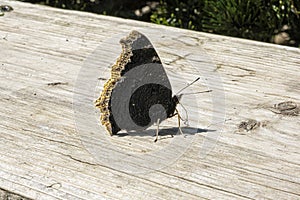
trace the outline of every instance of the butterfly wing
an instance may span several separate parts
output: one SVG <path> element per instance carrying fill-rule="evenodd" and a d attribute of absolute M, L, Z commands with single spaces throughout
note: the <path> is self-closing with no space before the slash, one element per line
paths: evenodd
<path fill-rule="evenodd" d="M 132 31 L 129 36 L 121 40 L 120 42 L 122 46 L 122 53 L 116 63 L 112 68 L 112 72 L 111 77 L 105 85 L 103 92 L 97 101 L 98 105 L 102 113 L 101 120 L 111 134 L 115 134 L 121 130 L 134 131 L 146 129 L 159 119 L 162 121 L 173 114 L 176 106 L 176 104 L 172 99 L 172 90 L 169 80 L 158 55 L 153 46 L 146 36 L 136 31 Z"/>

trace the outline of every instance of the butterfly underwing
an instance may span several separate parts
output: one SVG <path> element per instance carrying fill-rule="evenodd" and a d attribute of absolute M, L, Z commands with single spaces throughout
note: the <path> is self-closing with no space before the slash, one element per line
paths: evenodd
<path fill-rule="evenodd" d="M 175 95 L 173 97 L 171 85 L 158 54 L 149 40 L 146 36 L 137 31 L 132 31 L 128 36 L 120 40 L 122 48 L 122 52 L 116 62 L 111 69 L 111 76 L 105 84 L 100 96 L 96 101 L 96 107 L 100 109 L 101 114 L 100 121 L 106 128 L 110 135 L 116 135 L 120 130 L 133 131 L 137 131 L 144 130 L 159 120 L 159 122 L 176 115 L 176 106 L 179 102 L 179 97 Z"/>

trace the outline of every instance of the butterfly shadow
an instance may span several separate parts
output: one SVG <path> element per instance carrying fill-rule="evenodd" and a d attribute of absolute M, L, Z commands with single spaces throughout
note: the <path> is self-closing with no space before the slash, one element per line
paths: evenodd
<path fill-rule="evenodd" d="M 119 133 L 115 136 L 121 137 L 132 136 L 146 137 L 145 136 L 155 136 L 156 130 L 157 129 L 146 129 L 148 130 L 133 132 L 129 132 Z M 211 129 L 207 129 L 192 127 L 181 127 L 181 129 L 184 135 L 193 135 L 210 132 L 215 132 L 216 130 Z M 159 136 L 168 136 L 173 137 L 174 135 L 181 134 L 178 127 L 173 127 L 171 128 L 163 128 L 159 130 Z M 154 132 L 154 135 L 153 134 Z"/>

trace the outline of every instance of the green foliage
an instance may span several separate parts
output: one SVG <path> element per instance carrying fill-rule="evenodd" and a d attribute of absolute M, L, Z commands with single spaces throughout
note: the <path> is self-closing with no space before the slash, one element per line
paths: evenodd
<path fill-rule="evenodd" d="M 42 2 L 44 3 L 43 4 L 61 8 L 73 10 L 88 11 L 92 12 L 101 13 L 104 11 L 100 9 L 99 4 L 100 6 L 100 1 L 98 0 L 46 0 Z"/>
<path fill-rule="evenodd" d="M 289 28 L 287 31 L 292 39 L 296 41 L 295 45 L 299 45 L 300 38 L 300 20 L 299 16 L 300 0 L 295 3 L 291 0 L 268 0 L 264 1 L 258 0 L 190 0 L 186 1 L 182 0 L 161 0 L 160 5 L 156 12 L 151 17 L 151 21 L 155 23 L 208 32 L 237 37 L 269 42 L 276 33 L 280 32 L 286 24 Z"/>
<path fill-rule="evenodd" d="M 296 46 L 300 45 L 300 0 L 234 0 L 156 0 L 160 3 L 153 12 L 140 17 L 135 14 L 135 10 L 140 9 L 150 2 L 147 0 L 134 1 L 130 0 L 22 0 L 35 3 L 39 3 L 56 7 L 67 9 L 78 10 L 135 19 L 142 19 L 145 21 L 151 21 L 155 23 L 182 28 L 208 32 L 268 42 L 277 34 L 281 32 L 286 32 L 290 37 L 290 44 Z"/>
<path fill-rule="evenodd" d="M 289 29 L 284 32 L 290 33 L 289 34 L 292 40 L 296 41 L 295 42 L 295 46 L 300 46 L 300 1 L 284 0 L 280 0 L 279 3 L 278 7 L 273 7 L 276 11 L 278 14 L 278 16 L 276 16 L 282 20 L 282 25 L 287 25 Z"/>
<path fill-rule="evenodd" d="M 160 5 L 157 10 L 151 17 L 151 21 L 158 24 L 168 25 L 183 28 L 195 30 L 201 30 L 202 11 L 205 4 L 204 5 L 205 0 L 189 0 L 185 1 L 181 0 L 160 0 Z"/>
<path fill-rule="evenodd" d="M 211 1 L 204 7 L 206 15 L 203 21 L 203 30 L 205 31 L 232 36 L 245 38 L 263 41 L 269 41 L 272 35 L 278 27 L 278 18 L 276 17 L 276 13 L 272 8 L 271 2 L 258 0 L 221 0 L 217 1 Z"/>
<path fill-rule="evenodd" d="M 90 12 L 107 15 L 122 17 L 126 18 L 141 19 L 135 15 L 134 11 L 147 3 L 147 0 L 131 1 L 133 0 L 23 0 L 21 1 L 25 1 L 33 3 L 37 3 L 47 5 L 54 7 L 73 10 L 77 10 Z M 149 15 L 149 20 L 147 21 L 150 21 L 150 17 Z"/>

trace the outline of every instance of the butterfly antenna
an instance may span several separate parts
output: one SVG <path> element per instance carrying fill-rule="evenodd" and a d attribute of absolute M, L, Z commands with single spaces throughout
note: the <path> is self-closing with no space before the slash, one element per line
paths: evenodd
<path fill-rule="evenodd" d="M 203 91 L 194 93 L 180 93 L 187 88 L 192 85 L 199 80 L 200 80 L 200 77 L 199 77 L 181 89 L 174 95 L 177 96 L 178 100 L 183 96 L 181 95 L 193 94 L 202 93 L 211 92 L 212 90 Z M 180 119 L 183 120 L 185 125 L 189 126 L 188 112 L 187 111 L 185 107 L 178 101 L 178 105 L 179 103 L 184 110 L 186 115 L 186 119 L 183 119 L 179 114 L 178 110 L 176 108 L 176 111 L 178 115 L 178 123 L 180 132 L 183 133 L 180 126 Z"/>
<path fill-rule="evenodd" d="M 178 91 L 175 95 L 177 95 L 184 90 L 199 80 L 200 80 L 200 77 L 198 77 L 198 78 L 194 80 L 194 81 L 190 83 L 186 86 Z"/>
<path fill-rule="evenodd" d="M 207 90 L 205 91 L 198 92 L 188 93 L 183 93 L 179 95 L 189 95 L 194 94 L 205 93 L 212 92 L 212 90 Z"/>

